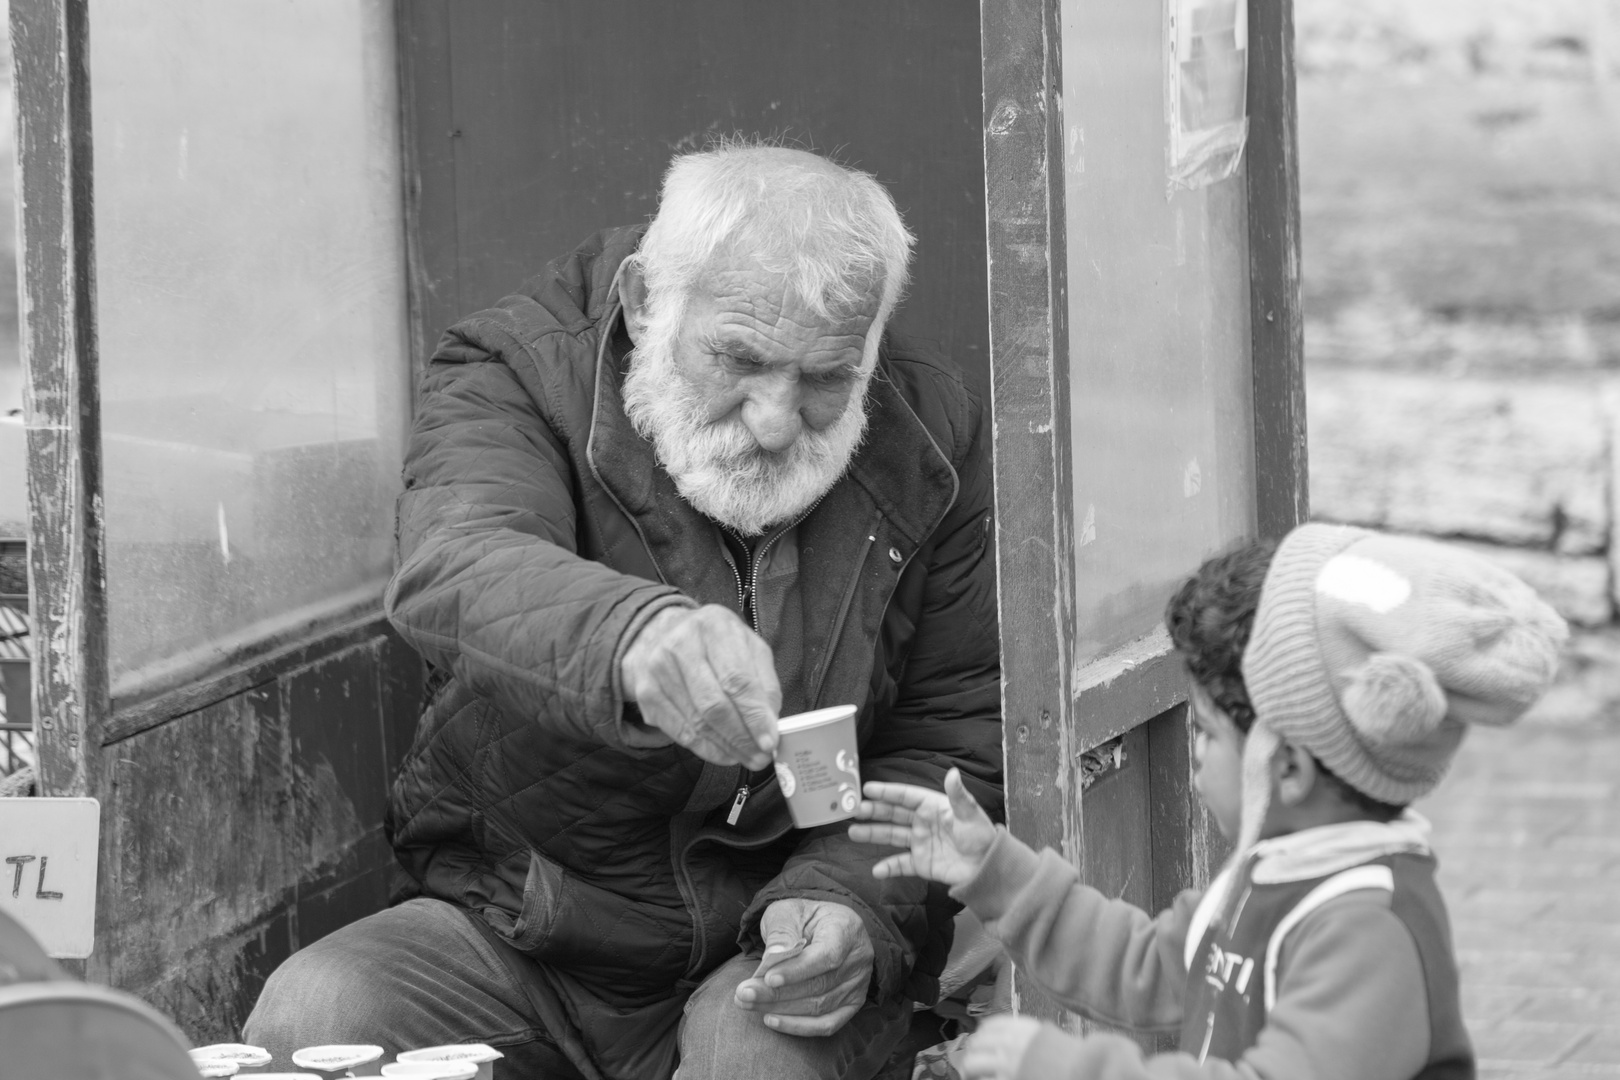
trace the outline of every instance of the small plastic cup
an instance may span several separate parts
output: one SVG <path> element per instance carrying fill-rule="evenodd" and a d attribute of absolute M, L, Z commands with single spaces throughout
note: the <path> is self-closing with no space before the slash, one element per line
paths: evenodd
<path fill-rule="evenodd" d="M 272 1056 L 265 1048 L 239 1043 L 223 1043 L 194 1048 L 189 1051 L 191 1058 L 200 1067 L 215 1063 L 228 1063 L 236 1066 L 236 1071 L 225 1075 L 251 1074 L 257 1076 L 261 1075 L 263 1069 L 271 1064 Z"/>
<path fill-rule="evenodd" d="M 292 1054 L 292 1064 L 298 1068 L 307 1070 L 332 1078 L 380 1075 L 380 1061 L 385 1051 L 381 1046 L 366 1044 L 336 1044 L 302 1048 Z"/>
<path fill-rule="evenodd" d="M 778 743 L 775 754 L 777 776 L 795 825 L 802 829 L 853 818 L 860 798 L 860 774 L 854 705 L 841 705 L 782 718 L 778 723 Z"/>
<path fill-rule="evenodd" d="M 417 1080 L 472 1080 L 479 1075 L 480 1064 L 472 1061 L 398 1061 L 382 1066 L 383 1077 L 410 1078 Z"/>
<path fill-rule="evenodd" d="M 398 1064 L 439 1063 L 470 1063 L 476 1066 L 476 1080 L 493 1080 L 493 1062 L 504 1056 L 500 1051 L 481 1043 L 441 1045 L 401 1052 L 396 1059 Z M 385 1065 L 383 1075 L 390 1075 Z"/>

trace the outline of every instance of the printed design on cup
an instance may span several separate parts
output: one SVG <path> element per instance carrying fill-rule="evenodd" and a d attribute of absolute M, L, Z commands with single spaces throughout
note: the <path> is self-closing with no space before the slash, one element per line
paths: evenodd
<path fill-rule="evenodd" d="M 860 777 L 856 719 L 857 709 L 854 705 L 839 705 L 781 718 L 778 726 L 779 740 L 775 753 L 777 774 L 796 828 L 815 827 L 852 817 L 858 807 Z"/>

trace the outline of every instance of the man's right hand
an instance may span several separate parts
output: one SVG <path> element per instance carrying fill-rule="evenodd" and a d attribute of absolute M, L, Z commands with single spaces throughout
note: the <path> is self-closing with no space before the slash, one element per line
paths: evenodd
<path fill-rule="evenodd" d="M 743 765 L 756 770 L 768 767 L 777 739 L 776 725 L 782 697 L 770 647 L 731 610 L 715 604 L 697 608 L 666 608 L 652 617 L 629 646 L 621 663 L 622 682 L 629 700 L 638 703 L 643 720 L 708 762 L 723 765 Z"/>

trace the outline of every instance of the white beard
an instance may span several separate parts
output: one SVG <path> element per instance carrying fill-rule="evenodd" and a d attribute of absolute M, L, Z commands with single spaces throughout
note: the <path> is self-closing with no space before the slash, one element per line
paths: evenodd
<path fill-rule="evenodd" d="M 623 386 L 624 410 L 637 431 L 652 442 L 658 460 L 673 479 L 681 496 L 700 512 L 744 535 L 759 535 L 772 526 L 793 519 L 813 506 L 842 476 L 864 436 L 866 425 L 865 393 L 869 376 L 861 376 L 841 417 L 820 432 L 805 427 L 790 448 L 777 454 L 761 448 L 736 413 L 713 423 L 707 420 L 708 406 L 701 393 L 676 366 L 669 338 L 655 333 L 634 352 Z"/>

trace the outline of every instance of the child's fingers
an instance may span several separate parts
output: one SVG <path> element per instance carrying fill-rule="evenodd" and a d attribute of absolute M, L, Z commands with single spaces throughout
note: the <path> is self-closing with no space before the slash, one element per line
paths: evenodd
<path fill-rule="evenodd" d="M 986 816 L 982 809 L 967 789 L 958 769 L 953 767 L 946 775 L 944 783 L 945 793 L 949 800 L 952 813 L 959 822 L 970 822 Z"/>
<path fill-rule="evenodd" d="M 909 848 L 912 842 L 912 835 L 909 827 L 894 825 L 886 825 L 853 824 L 849 828 L 849 837 L 855 842 Z"/>
<path fill-rule="evenodd" d="M 902 784 L 874 781 L 868 781 L 863 786 L 863 793 L 867 799 L 877 803 L 884 803 L 916 810 L 932 798 L 939 798 L 939 793 L 929 789 L 907 784 Z"/>
<path fill-rule="evenodd" d="M 874 877 L 881 879 L 893 877 L 912 876 L 917 876 L 910 851 L 888 857 L 875 864 L 872 871 Z"/>
<path fill-rule="evenodd" d="M 876 803 L 862 800 L 857 806 L 856 817 L 862 820 L 892 822 L 900 824 L 909 824 L 915 817 L 912 811 L 889 803 Z"/>

